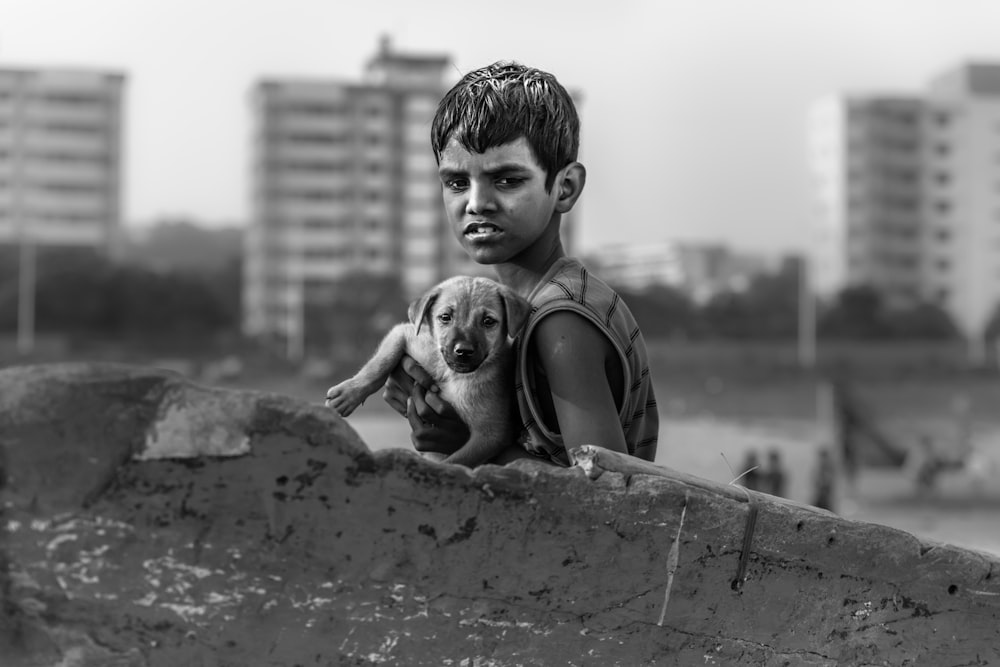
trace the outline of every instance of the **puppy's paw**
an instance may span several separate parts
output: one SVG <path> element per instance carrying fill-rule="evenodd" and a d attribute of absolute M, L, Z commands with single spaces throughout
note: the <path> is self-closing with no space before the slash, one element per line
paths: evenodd
<path fill-rule="evenodd" d="M 349 416 L 355 409 L 363 403 L 368 394 L 357 384 L 349 380 L 332 387 L 327 391 L 325 405 L 337 411 L 340 416 L 345 417 Z"/>

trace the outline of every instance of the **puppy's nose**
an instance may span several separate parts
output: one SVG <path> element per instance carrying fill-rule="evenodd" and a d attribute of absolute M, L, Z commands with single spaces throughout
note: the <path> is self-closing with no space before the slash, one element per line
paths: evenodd
<path fill-rule="evenodd" d="M 465 341 L 460 341 L 455 343 L 453 350 L 457 358 L 465 358 L 470 357 L 474 354 L 475 350 L 474 346 L 470 343 Z"/>

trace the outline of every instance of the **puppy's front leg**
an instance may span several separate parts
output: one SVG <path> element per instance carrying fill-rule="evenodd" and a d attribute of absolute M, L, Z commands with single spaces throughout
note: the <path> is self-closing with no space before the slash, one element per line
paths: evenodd
<path fill-rule="evenodd" d="M 395 325 L 381 342 L 373 357 L 351 378 L 332 387 L 327 392 L 326 406 L 334 409 L 343 417 L 350 415 L 366 398 L 380 389 L 385 383 L 389 375 L 402 358 L 406 350 L 407 338 L 411 333 L 413 325 L 409 323 Z"/>
<path fill-rule="evenodd" d="M 470 467 L 475 467 L 491 460 L 499 454 L 514 441 L 509 424 L 497 421 L 481 421 L 468 425 L 470 429 L 470 437 L 464 445 L 443 460 L 447 463 L 458 464 Z"/>
<path fill-rule="evenodd" d="M 443 462 L 462 465 L 469 467 L 475 467 L 488 461 L 502 449 L 502 447 L 497 447 L 496 443 L 486 442 L 472 434 L 465 445 L 445 458 Z"/>

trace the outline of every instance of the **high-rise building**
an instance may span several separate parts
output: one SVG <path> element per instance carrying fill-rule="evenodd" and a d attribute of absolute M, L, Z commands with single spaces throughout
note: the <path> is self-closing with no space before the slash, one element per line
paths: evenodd
<path fill-rule="evenodd" d="M 122 126 L 122 102 L 125 77 L 121 74 L 97 71 L 49 69 L 1 69 L 0 74 L 0 244 L 29 243 L 36 245 L 93 246 L 110 253 L 116 248 L 121 222 Z"/>
<path fill-rule="evenodd" d="M 814 217 L 817 244 L 812 264 L 817 288 L 827 292 L 848 284 L 868 284 L 879 290 L 890 305 L 928 301 L 942 306 L 971 340 L 978 340 L 1000 301 L 1000 64 L 964 64 L 933 79 L 924 95 L 857 95 L 825 100 L 814 107 L 810 125 L 811 153 L 815 190 Z"/>
<path fill-rule="evenodd" d="M 284 342 L 290 358 L 301 357 L 308 342 L 305 313 L 310 304 L 322 304 L 345 276 L 357 272 L 397 276 L 409 298 L 449 275 L 487 272 L 468 260 L 448 228 L 441 201 L 437 167 L 429 142 L 430 121 L 454 71 L 447 56 L 396 53 L 385 38 L 378 52 L 369 62 L 363 83 L 320 80 L 265 80 L 257 84 L 254 97 L 255 137 L 252 218 L 246 237 L 244 296 L 244 331 L 250 335 L 267 336 Z"/>
<path fill-rule="evenodd" d="M 932 81 L 926 98 L 925 125 L 925 256 L 923 284 L 926 295 L 944 305 L 967 336 L 978 342 L 1000 303 L 1000 64 L 966 64 L 946 72 Z"/>
<path fill-rule="evenodd" d="M 921 206 L 921 163 L 923 103 L 915 97 L 849 97 L 826 100 L 815 107 L 812 119 L 812 160 L 816 185 L 815 220 L 820 242 L 814 264 L 816 284 L 826 292 L 845 284 L 864 284 L 877 287 L 890 302 L 904 304 L 919 298 L 922 217 Z"/>

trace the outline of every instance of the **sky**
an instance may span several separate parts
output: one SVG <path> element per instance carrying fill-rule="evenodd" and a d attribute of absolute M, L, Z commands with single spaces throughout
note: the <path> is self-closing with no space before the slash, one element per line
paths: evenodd
<path fill-rule="evenodd" d="M 127 74 L 124 217 L 127 224 L 144 226 L 167 217 L 188 217 L 206 225 L 243 224 L 250 215 L 250 90 L 261 77 L 316 77 L 357 81 L 384 34 L 398 51 L 450 55 L 458 74 L 497 60 L 515 60 L 550 71 L 568 87 L 583 92 L 581 161 L 587 166 L 588 180 L 580 205 L 579 249 L 584 252 L 613 242 L 641 243 L 673 240 L 720 241 L 738 249 L 784 252 L 805 248 L 808 238 L 809 194 L 805 127 L 809 107 L 821 98 L 842 93 L 923 93 L 932 78 L 967 61 L 1000 61 L 1000 3 L 989 0 L 618 0 L 508 0 L 504 2 L 413 0 L 0 0 L 0 67 L 90 67 Z"/>

